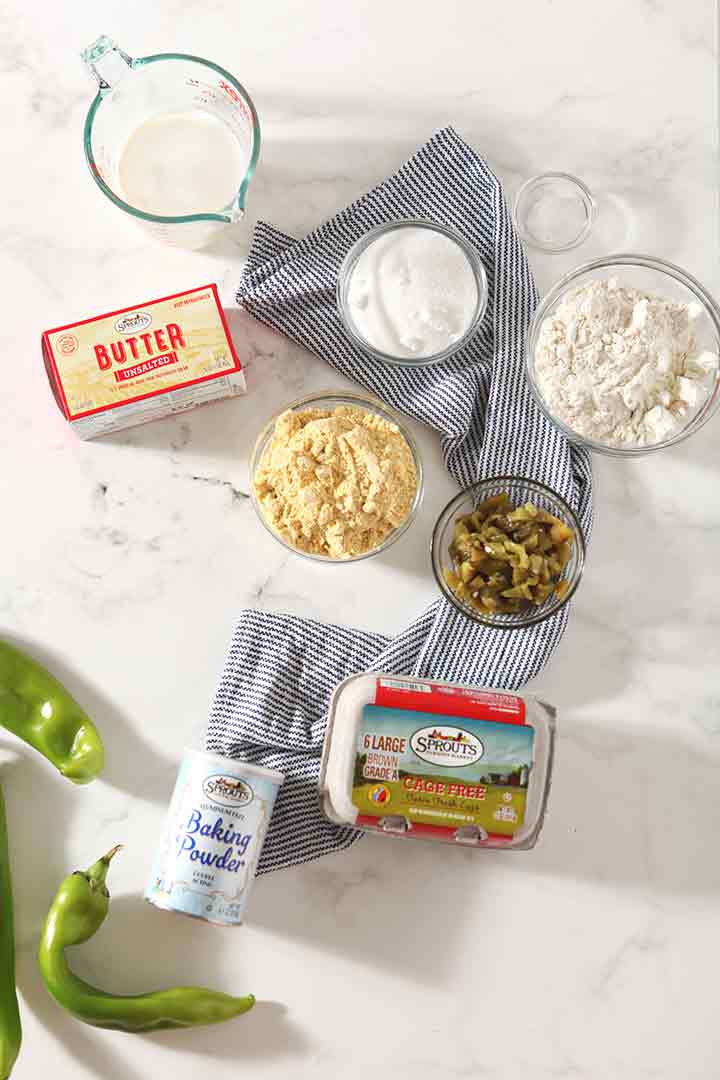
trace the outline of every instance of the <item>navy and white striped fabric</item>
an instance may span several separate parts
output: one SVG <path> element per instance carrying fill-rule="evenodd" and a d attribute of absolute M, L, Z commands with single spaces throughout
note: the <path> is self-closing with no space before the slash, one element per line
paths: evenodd
<path fill-rule="evenodd" d="M 265 224 L 257 225 L 248 267 L 236 298 L 254 316 L 304 346 L 402 412 L 433 427 L 440 435 L 445 465 L 460 485 L 467 486 L 476 479 L 509 474 L 534 478 L 555 490 L 575 509 L 587 536 L 591 526 L 591 472 L 588 453 L 570 445 L 536 408 L 524 377 L 523 354 L 526 333 L 537 299 L 535 284 L 496 177 L 481 157 L 449 127 L 438 133 L 391 177 L 298 242 Z M 289 616 L 248 610 L 240 614 L 211 712 L 207 741 L 210 750 L 282 770 L 286 775 L 259 866 L 260 873 L 302 862 L 350 845 L 360 833 L 328 824 L 319 811 L 317 781 L 328 703 L 335 685 L 348 675 L 368 668 L 516 690 L 538 673 L 561 638 L 568 616 L 567 607 L 537 626 L 510 632 L 479 627 L 440 598 L 395 639 Z M 481 327 L 465 347 L 444 363 L 418 368 L 399 368 L 366 357 L 346 335 L 335 307 L 338 268 L 351 245 L 371 227 L 392 219 L 427 218 L 457 229 L 480 252 L 488 277 L 490 302 Z"/>

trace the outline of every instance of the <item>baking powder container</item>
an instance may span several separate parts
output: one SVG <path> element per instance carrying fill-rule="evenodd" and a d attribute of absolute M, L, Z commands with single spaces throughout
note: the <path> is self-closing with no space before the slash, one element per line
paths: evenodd
<path fill-rule="evenodd" d="M 283 773 L 188 748 L 182 760 L 160 844 L 144 899 L 163 909 L 197 917 L 219 925 L 236 926 L 242 923 L 277 793 L 284 780 Z"/>

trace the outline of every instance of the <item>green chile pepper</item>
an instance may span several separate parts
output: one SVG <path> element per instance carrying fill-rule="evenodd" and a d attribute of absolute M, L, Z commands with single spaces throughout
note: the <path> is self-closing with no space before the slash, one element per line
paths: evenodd
<path fill-rule="evenodd" d="M 21 1025 L 15 983 L 15 962 L 12 893 L 4 799 L 0 787 L 0 1080 L 7 1080 L 20 1050 L 21 1040 Z"/>
<path fill-rule="evenodd" d="M 104 752 L 100 735 L 90 719 L 64 687 L 42 665 L 20 650 L 4 641 L 0 641 L 0 725 L 40 752 L 66 777 L 77 784 L 87 783 L 96 778 L 103 768 Z"/>
<path fill-rule="evenodd" d="M 111 995 L 93 987 L 72 973 L 65 957 L 65 947 L 84 943 L 98 930 L 108 913 L 109 897 L 106 881 L 109 863 L 120 847 L 115 847 L 83 873 L 78 871 L 63 879 L 44 924 L 39 953 L 39 967 L 45 986 L 58 1003 L 78 1019 L 94 1026 L 136 1032 L 218 1023 L 248 1011 L 255 1002 L 254 996 L 237 997 L 199 987 L 183 987 L 130 996 Z"/>

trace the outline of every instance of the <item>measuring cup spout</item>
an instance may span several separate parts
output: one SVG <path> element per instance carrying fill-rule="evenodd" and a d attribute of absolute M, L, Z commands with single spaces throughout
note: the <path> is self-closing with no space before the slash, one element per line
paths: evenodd
<path fill-rule="evenodd" d="M 113 88 L 122 76 L 132 67 L 133 59 L 120 49 L 113 40 L 106 35 L 101 35 L 81 53 L 81 58 L 97 81 L 100 94 L 104 94 Z"/>

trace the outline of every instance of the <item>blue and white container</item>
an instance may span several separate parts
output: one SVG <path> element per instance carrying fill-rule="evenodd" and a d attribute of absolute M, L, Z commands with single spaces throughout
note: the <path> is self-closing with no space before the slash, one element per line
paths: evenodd
<path fill-rule="evenodd" d="M 242 924 L 257 865 L 276 797 L 284 778 L 281 772 L 186 748 L 173 794 L 160 846 L 155 859 L 145 899 L 160 908 L 197 917 L 219 925 L 234 926 Z"/>

